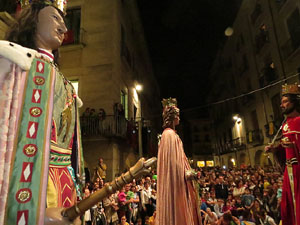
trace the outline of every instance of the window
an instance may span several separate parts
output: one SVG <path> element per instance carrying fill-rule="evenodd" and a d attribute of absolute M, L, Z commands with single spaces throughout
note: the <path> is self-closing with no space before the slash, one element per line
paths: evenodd
<path fill-rule="evenodd" d="M 264 24 L 263 23 L 260 27 L 259 32 L 256 36 L 255 38 L 256 42 L 256 52 L 258 53 L 264 45 L 268 42 L 269 42 L 269 36 L 267 26 Z"/>
<path fill-rule="evenodd" d="M 67 14 L 65 19 L 66 25 L 68 29 L 67 33 L 65 34 L 65 38 L 63 42 L 63 45 L 75 44 L 79 44 L 80 42 L 80 35 L 81 13 L 81 9 L 79 8 L 73 8 L 75 9 L 71 9 L 67 10 Z"/>
<path fill-rule="evenodd" d="M 291 39 L 292 45 L 295 51 L 300 45 L 300 17 L 298 8 L 296 8 L 291 15 L 287 20 L 287 24 Z"/>
<path fill-rule="evenodd" d="M 274 120 L 277 121 L 281 121 L 282 119 L 282 115 L 280 107 L 281 101 L 280 95 L 279 93 L 275 95 L 274 95 L 271 100 L 272 104 L 273 112 L 274 116 Z"/>
<path fill-rule="evenodd" d="M 256 3 L 255 9 L 254 10 L 251 15 L 251 19 L 253 25 L 254 24 L 259 16 L 262 12 L 261 5 L 260 3 Z"/>
<path fill-rule="evenodd" d="M 121 51 L 120 53 L 121 57 L 124 57 L 128 65 L 128 66 L 132 67 L 132 63 L 131 56 L 129 49 L 126 42 L 126 35 L 125 30 L 122 24 L 121 26 L 121 46 L 120 51 Z"/>
<path fill-rule="evenodd" d="M 128 96 L 127 92 L 123 91 L 121 91 L 121 103 L 124 108 L 125 114 L 125 118 L 128 119 Z"/>
<path fill-rule="evenodd" d="M 253 130 L 258 130 L 259 129 L 259 125 L 257 115 L 256 110 L 253 110 L 251 113 L 251 118 L 252 126 Z"/>
<path fill-rule="evenodd" d="M 79 84 L 78 80 L 72 80 L 69 82 L 71 82 L 74 88 L 77 95 L 78 95 Z"/>

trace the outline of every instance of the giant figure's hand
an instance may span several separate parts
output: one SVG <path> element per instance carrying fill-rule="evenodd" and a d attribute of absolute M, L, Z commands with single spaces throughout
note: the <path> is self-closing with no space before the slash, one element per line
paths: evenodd
<path fill-rule="evenodd" d="M 265 152 L 267 153 L 274 152 L 275 148 L 276 147 L 272 144 L 268 144 L 270 145 L 265 146 Z"/>
<path fill-rule="evenodd" d="M 185 172 L 185 176 L 187 180 L 196 180 L 197 178 L 197 172 L 193 169 L 189 169 L 191 170 L 186 170 Z"/>
<path fill-rule="evenodd" d="M 46 208 L 45 225 L 81 225 L 81 221 L 79 217 L 78 216 L 75 220 L 71 221 L 66 217 L 63 217 L 62 214 L 62 210 L 63 212 L 64 208 Z"/>

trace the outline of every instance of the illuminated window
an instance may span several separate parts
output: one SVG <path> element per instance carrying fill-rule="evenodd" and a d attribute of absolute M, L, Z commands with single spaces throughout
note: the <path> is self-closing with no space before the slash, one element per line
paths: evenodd
<path fill-rule="evenodd" d="M 71 80 L 71 82 L 74 88 L 77 95 L 78 95 L 79 84 L 78 80 Z"/>
<path fill-rule="evenodd" d="M 214 167 L 214 161 L 210 160 L 211 161 L 206 161 L 206 165 L 209 167 Z"/>
<path fill-rule="evenodd" d="M 197 166 L 200 167 L 205 167 L 205 161 L 197 161 Z"/>

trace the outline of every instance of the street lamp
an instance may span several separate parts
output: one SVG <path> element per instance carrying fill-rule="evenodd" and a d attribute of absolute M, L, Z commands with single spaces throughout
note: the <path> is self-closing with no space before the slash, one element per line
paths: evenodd
<path fill-rule="evenodd" d="M 143 88 L 141 84 L 137 84 L 135 87 L 135 88 L 137 91 L 141 91 Z"/>
<path fill-rule="evenodd" d="M 240 115 L 235 115 L 233 116 L 233 120 L 234 120 L 239 124 L 240 124 L 242 119 L 238 116 Z"/>

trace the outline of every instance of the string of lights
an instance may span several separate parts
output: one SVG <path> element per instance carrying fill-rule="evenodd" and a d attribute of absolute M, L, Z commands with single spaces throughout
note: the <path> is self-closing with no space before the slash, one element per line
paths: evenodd
<path fill-rule="evenodd" d="M 285 78 L 277 81 L 268 85 L 264 86 L 264 87 L 253 90 L 249 92 L 232 97 L 221 100 L 215 102 L 209 103 L 204 105 L 191 108 L 181 110 L 182 112 L 186 112 L 195 110 L 202 109 L 210 107 L 214 105 L 222 104 L 223 103 L 241 98 L 264 90 L 275 86 L 279 84 L 297 76 L 299 76 L 300 73 L 296 73 L 296 74 L 289 75 Z"/>

